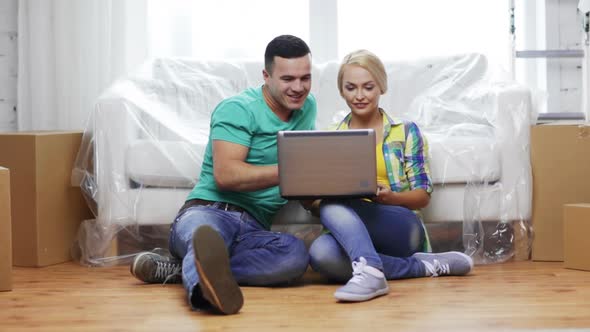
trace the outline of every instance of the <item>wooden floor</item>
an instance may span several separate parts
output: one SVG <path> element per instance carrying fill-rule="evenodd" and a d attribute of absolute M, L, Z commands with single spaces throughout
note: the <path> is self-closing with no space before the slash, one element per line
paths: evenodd
<path fill-rule="evenodd" d="M 313 273 L 307 274 L 302 285 L 288 288 L 260 288 L 244 287 L 245 304 L 239 315 L 223 316 L 189 311 L 181 285 L 144 285 L 134 279 L 125 266 L 102 268 L 89 268 L 70 263 L 43 268 L 14 268 L 14 291 L 0 293 L 0 331 L 239 331 L 322 331 L 326 330 L 367 332 L 416 330 L 427 331 L 452 330 L 509 330 L 590 328 L 590 272 L 563 269 L 561 263 L 542 263 L 526 261 L 484 266 L 477 266 L 473 274 L 466 277 L 423 278 L 390 282 L 391 294 L 372 301 L 352 304 L 337 303 L 331 295 L 337 286 L 324 283 Z"/>

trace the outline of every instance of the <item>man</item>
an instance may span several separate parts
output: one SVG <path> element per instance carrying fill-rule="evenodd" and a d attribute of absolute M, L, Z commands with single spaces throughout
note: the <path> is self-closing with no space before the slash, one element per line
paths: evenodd
<path fill-rule="evenodd" d="M 280 197 L 278 188 L 277 143 L 276 135 L 279 130 L 313 130 L 316 114 L 316 101 L 310 93 L 311 83 L 311 53 L 305 42 L 295 36 L 283 35 L 272 40 L 267 46 L 265 53 L 264 83 L 261 87 L 248 89 L 240 94 L 222 101 L 216 108 L 211 117 L 210 135 L 199 180 L 179 212 L 171 228 L 169 245 L 171 253 L 182 260 L 182 279 L 192 309 L 211 308 L 223 314 L 236 314 L 244 304 L 239 285 L 267 286 L 288 283 L 300 277 L 308 267 L 309 255 L 302 241 L 289 234 L 270 232 L 271 218 L 287 201 Z M 132 274 L 144 282 L 164 282 L 177 279 L 181 269 L 180 264 L 169 258 L 150 252 L 137 255 L 131 267 Z"/>

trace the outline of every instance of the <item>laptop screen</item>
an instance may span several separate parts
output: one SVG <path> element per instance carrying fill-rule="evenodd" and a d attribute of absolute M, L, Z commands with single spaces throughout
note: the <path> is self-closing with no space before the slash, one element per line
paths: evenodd
<path fill-rule="evenodd" d="M 279 188 L 282 197 L 292 199 L 336 198 L 369 197 L 375 196 L 377 189 L 376 166 L 376 151 L 375 132 L 371 129 L 331 131 L 320 130 L 304 131 L 282 131 L 278 133 Z"/>

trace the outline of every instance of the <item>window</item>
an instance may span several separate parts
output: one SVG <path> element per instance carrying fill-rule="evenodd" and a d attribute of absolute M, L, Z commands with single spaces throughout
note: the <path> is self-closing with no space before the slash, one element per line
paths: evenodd
<path fill-rule="evenodd" d="M 577 9 L 578 0 L 551 0 L 541 1 L 515 0 L 515 48 L 520 53 L 515 60 L 515 76 L 516 80 L 532 88 L 537 96 L 537 112 L 542 113 L 583 113 L 582 102 L 588 96 L 583 90 L 583 52 L 582 15 Z M 563 56 L 564 52 L 574 52 L 579 51 L 578 55 Z"/>
<path fill-rule="evenodd" d="M 493 62 L 507 64 L 509 59 L 509 15 L 507 2 L 495 0 L 423 0 L 419 1 L 355 0 L 219 0 L 215 1 L 149 0 L 149 22 L 150 56 L 184 56 L 213 59 L 252 58 L 259 59 L 268 41 L 277 35 L 286 33 L 296 35 L 309 42 L 315 57 L 323 61 L 341 57 L 354 49 L 363 48 L 369 49 L 384 59 L 407 59 L 464 52 L 478 52 L 486 54 Z"/>
<path fill-rule="evenodd" d="M 489 0 L 429 0 L 397 1 L 365 0 L 361 3 L 353 0 L 339 0 L 338 5 L 338 28 L 339 52 L 340 57 L 355 49 L 362 48 L 369 49 L 384 59 L 411 59 L 419 57 L 444 55 L 468 52 L 476 52 L 486 54 L 489 60 L 507 69 L 510 60 L 509 9 L 507 1 Z"/>
<path fill-rule="evenodd" d="M 292 34 L 309 41 L 309 0 L 255 0 L 251 1 L 233 0 L 199 1 L 173 0 L 164 1 L 158 0 L 149 0 L 148 5 L 149 56 L 184 56 L 205 59 L 261 59 L 267 43 L 274 37 L 281 34 Z"/>

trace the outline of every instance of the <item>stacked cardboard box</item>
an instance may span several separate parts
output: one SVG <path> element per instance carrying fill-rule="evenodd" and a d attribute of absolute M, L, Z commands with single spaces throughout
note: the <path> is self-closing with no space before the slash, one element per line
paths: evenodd
<path fill-rule="evenodd" d="M 82 220 L 91 219 L 92 215 L 84 200 L 79 187 L 72 187 L 70 181 L 72 168 L 82 139 L 82 133 L 67 131 L 60 132 L 52 131 L 0 133 L 0 165 L 7 167 L 11 170 L 11 188 L 13 264 L 17 266 L 28 266 L 39 267 L 64 262 L 71 259 L 70 249 L 76 236 L 78 227 Z"/>
<path fill-rule="evenodd" d="M 585 270 L 590 271 L 590 256 L 587 255 L 587 245 L 590 234 L 590 202 L 583 204 L 569 204 L 564 206 L 563 214 L 564 228 L 564 267 L 574 269 Z"/>
<path fill-rule="evenodd" d="M 10 173 L 8 169 L 0 167 L 0 291 L 12 290 L 12 268 L 11 223 L 10 189 Z"/>
<path fill-rule="evenodd" d="M 559 125 L 547 125 L 534 126 L 531 131 L 531 158 L 533 177 L 533 210 L 532 221 L 534 232 L 532 259 L 539 261 L 563 261 L 564 257 L 563 212 L 563 205 L 571 203 L 590 202 L 590 127 L 583 124 Z"/>

